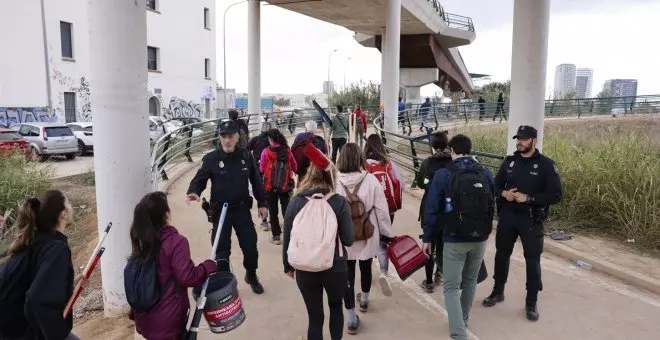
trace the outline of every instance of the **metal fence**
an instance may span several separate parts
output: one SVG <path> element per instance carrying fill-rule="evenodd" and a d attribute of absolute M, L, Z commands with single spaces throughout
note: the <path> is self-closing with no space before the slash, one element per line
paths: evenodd
<path fill-rule="evenodd" d="M 473 22 L 471 18 L 469 17 L 445 12 L 439 0 L 427 0 L 433 7 L 435 11 L 445 22 L 449 27 L 456 28 L 464 30 L 473 32 L 475 31 Z"/>
<path fill-rule="evenodd" d="M 414 186 L 414 178 L 417 174 L 422 161 L 432 154 L 430 139 L 432 131 L 442 131 L 474 121 L 489 120 L 503 121 L 508 118 L 509 108 L 508 103 L 499 104 L 495 102 L 482 103 L 464 101 L 457 104 L 432 104 L 429 108 L 410 104 L 406 110 L 398 112 L 397 121 L 397 132 L 384 131 L 382 115 L 378 107 L 363 106 L 362 110 L 368 112 L 370 124 L 384 140 L 393 160 L 403 171 L 408 183 Z M 217 127 L 219 123 L 227 120 L 228 116 L 218 114 L 219 118 L 183 126 L 159 138 L 153 146 L 151 164 L 154 191 L 158 188 L 158 181 L 165 179 L 172 169 L 186 163 L 193 162 L 194 158 L 217 147 L 218 139 Z M 546 102 L 546 117 L 582 117 L 602 115 L 632 115 L 660 113 L 660 95 L 649 96 L 556 100 Z M 307 121 L 316 121 L 319 128 L 323 128 L 323 120 L 314 107 L 251 115 L 241 115 L 248 125 L 252 137 L 259 135 L 263 125 L 266 121 L 290 137 L 304 131 L 304 126 Z M 504 156 L 474 151 L 475 158 L 485 165 L 494 168 L 498 168 Z M 325 109 L 329 116 L 334 116 L 337 110 Z"/>

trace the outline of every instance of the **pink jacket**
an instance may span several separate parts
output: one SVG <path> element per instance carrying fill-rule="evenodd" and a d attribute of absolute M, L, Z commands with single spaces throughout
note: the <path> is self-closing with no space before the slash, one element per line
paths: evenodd
<path fill-rule="evenodd" d="M 373 236 L 367 240 L 355 241 L 351 247 L 347 247 L 348 260 L 367 260 L 378 255 L 380 247 L 380 234 L 390 237 L 394 236 L 392 232 L 388 206 L 386 198 L 379 181 L 372 174 L 368 174 L 365 170 L 360 172 L 344 173 L 338 173 L 338 182 L 336 186 L 336 193 L 345 197 L 348 197 L 342 185 L 345 185 L 351 193 L 364 176 L 364 180 L 358 192 L 358 195 L 365 205 L 366 211 L 371 213 L 369 217 L 372 224 L 376 227 Z"/>

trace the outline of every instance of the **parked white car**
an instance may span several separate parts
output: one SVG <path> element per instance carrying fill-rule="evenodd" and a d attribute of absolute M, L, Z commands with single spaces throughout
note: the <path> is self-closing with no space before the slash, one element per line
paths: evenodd
<path fill-rule="evenodd" d="M 78 140 L 79 155 L 84 155 L 89 153 L 93 153 L 93 130 L 91 122 L 77 122 L 73 123 L 66 123 L 71 129 Z"/>

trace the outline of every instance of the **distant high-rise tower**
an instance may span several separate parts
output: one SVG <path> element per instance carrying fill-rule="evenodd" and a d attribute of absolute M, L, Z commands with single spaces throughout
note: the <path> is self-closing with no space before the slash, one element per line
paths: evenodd
<path fill-rule="evenodd" d="M 554 88 L 554 99 L 561 99 L 568 93 L 576 91 L 576 66 L 573 64 L 561 64 L 556 67 L 555 75 Z"/>
<path fill-rule="evenodd" d="M 333 81 L 324 81 L 323 84 L 323 94 L 329 94 L 335 92 L 335 87 Z"/>
<path fill-rule="evenodd" d="M 591 98 L 592 94 L 593 70 L 588 68 L 578 68 L 576 74 L 576 86 L 578 98 Z"/>
<path fill-rule="evenodd" d="M 637 96 L 637 87 L 638 83 L 636 79 L 612 79 L 608 80 L 604 83 L 603 90 L 608 91 L 611 97 L 626 97 Z"/>

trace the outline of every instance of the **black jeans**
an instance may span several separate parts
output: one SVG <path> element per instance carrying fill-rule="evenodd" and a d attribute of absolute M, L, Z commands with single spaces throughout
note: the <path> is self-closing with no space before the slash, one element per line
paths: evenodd
<path fill-rule="evenodd" d="M 280 236 L 282 232 L 281 227 L 279 221 L 279 215 L 278 200 L 282 210 L 282 215 L 284 215 L 287 209 L 290 199 L 290 193 L 288 192 L 283 193 L 273 192 L 267 192 L 267 198 L 268 202 L 269 214 L 271 222 L 271 230 L 273 236 Z"/>
<path fill-rule="evenodd" d="M 495 285 L 494 289 L 496 293 L 503 293 L 509 272 L 510 258 L 516 241 L 519 235 L 522 242 L 526 267 L 526 278 L 527 300 L 531 302 L 536 302 L 538 292 L 542 291 L 541 270 L 540 260 L 543 249 L 544 238 L 542 225 L 533 222 L 529 215 L 529 211 L 516 213 L 504 207 L 500 214 L 496 236 L 496 245 L 495 270 L 494 275 Z"/>
<path fill-rule="evenodd" d="M 252 219 L 250 210 L 247 205 L 242 207 L 230 207 L 227 211 L 226 217 L 223 225 L 218 247 L 216 251 L 216 260 L 218 260 L 218 271 L 229 271 L 229 260 L 231 252 L 231 240 L 232 226 L 236 233 L 239 245 L 243 253 L 243 265 L 246 270 L 248 275 L 256 275 L 256 270 L 258 266 L 257 234 Z M 221 214 L 216 214 L 211 239 L 212 243 L 214 239 L 217 231 L 216 226 L 219 220 Z M 224 258 L 227 261 L 219 261 Z"/>
<path fill-rule="evenodd" d="M 344 319 L 342 307 L 342 298 L 346 290 L 347 272 L 312 272 L 296 271 L 296 281 L 306 306 L 309 320 L 307 336 L 307 340 L 323 340 L 324 311 L 323 306 L 323 290 L 325 289 L 328 298 L 328 302 L 330 313 L 329 327 L 332 340 L 338 340 L 342 339 L 344 323 Z"/>
<path fill-rule="evenodd" d="M 442 272 L 443 254 L 444 246 L 443 235 L 443 231 L 440 229 L 435 231 L 431 241 L 431 255 L 427 261 L 425 266 L 426 282 L 428 283 L 432 282 L 434 273 L 433 269 L 436 264 L 439 271 Z"/>
<path fill-rule="evenodd" d="M 336 163 L 337 154 L 346 143 L 347 142 L 347 138 L 333 138 L 331 139 L 332 145 L 332 161 Z"/>
<path fill-rule="evenodd" d="M 362 292 L 369 293 L 371 288 L 372 280 L 372 266 L 373 258 L 366 260 L 347 260 L 348 270 L 348 286 L 344 298 L 344 302 L 346 309 L 351 309 L 355 308 L 355 278 L 356 262 L 359 262 L 359 265 L 361 277 L 361 288 Z"/>

